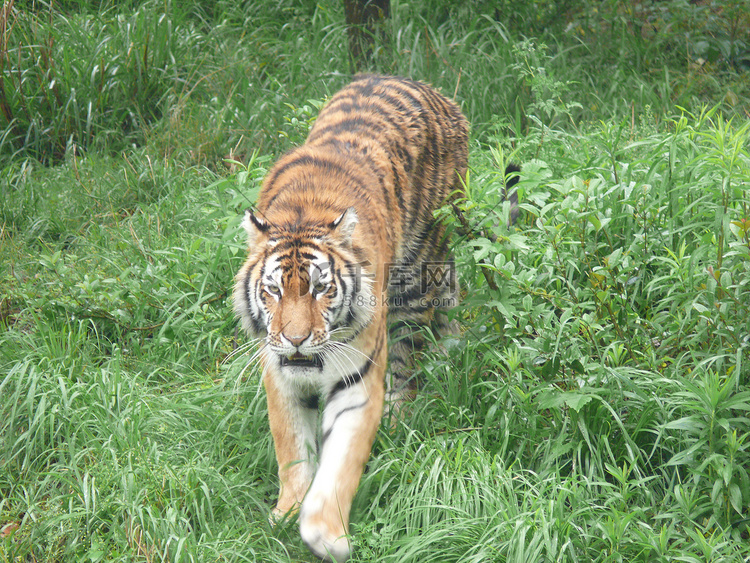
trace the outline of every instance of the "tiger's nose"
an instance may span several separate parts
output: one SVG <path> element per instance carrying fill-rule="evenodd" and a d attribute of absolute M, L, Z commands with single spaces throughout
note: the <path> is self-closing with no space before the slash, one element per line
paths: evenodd
<path fill-rule="evenodd" d="M 296 335 L 292 336 L 284 334 L 284 338 L 290 342 L 294 347 L 298 347 L 309 337 L 309 333 L 301 336 Z"/>

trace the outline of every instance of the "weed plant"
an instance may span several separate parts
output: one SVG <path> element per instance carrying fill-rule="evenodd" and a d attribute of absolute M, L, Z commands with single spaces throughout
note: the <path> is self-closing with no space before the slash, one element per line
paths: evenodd
<path fill-rule="evenodd" d="M 617 561 L 741 562 L 750 559 L 750 287 L 750 129 L 742 2 L 715 4 L 584 2 L 578 12 L 567 3 L 393 3 L 390 39 L 376 50 L 375 69 L 428 80 L 459 100 L 474 127 L 465 197 L 456 208 L 472 228 L 453 233 L 461 277 L 460 331 L 420 361 L 426 385 L 403 419 L 382 427 L 353 507 L 354 561 L 408 562 Z M 292 521 L 272 528 L 267 519 L 277 491 L 276 468 L 257 366 L 247 366 L 228 298 L 245 250 L 238 220 L 255 197 L 266 168 L 285 148 L 303 141 L 322 101 L 349 79 L 343 12 L 338 2 L 147 2 L 4 3 L 0 57 L 0 561 L 312 561 Z M 510 205 L 502 199 L 509 161 L 521 162 L 518 221 L 509 226 Z M 456 210 L 445 209 L 445 220 L 456 222 Z"/>

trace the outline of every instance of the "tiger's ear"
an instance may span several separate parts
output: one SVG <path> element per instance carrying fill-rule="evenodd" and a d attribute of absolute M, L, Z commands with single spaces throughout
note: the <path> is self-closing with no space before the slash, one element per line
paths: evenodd
<path fill-rule="evenodd" d="M 353 232 L 358 222 L 358 217 L 356 211 L 352 206 L 346 210 L 335 220 L 330 225 L 330 229 L 335 232 L 341 235 L 342 239 L 349 245 L 351 242 Z"/>
<path fill-rule="evenodd" d="M 251 247 L 260 234 L 265 232 L 268 230 L 269 224 L 265 220 L 254 215 L 250 208 L 246 209 L 244 218 L 242 222 L 243 227 L 247 233 L 248 237 L 248 243 Z"/>

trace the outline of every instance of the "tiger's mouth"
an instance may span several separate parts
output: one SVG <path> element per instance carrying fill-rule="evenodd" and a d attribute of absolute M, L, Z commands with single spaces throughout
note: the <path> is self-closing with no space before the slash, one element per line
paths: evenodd
<path fill-rule="evenodd" d="M 280 365 L 283 367 L 305 367 L 323 369 L 323 363 L 321 357 L 317 355 L 306 356 L 298 352 L 288 356 L 280 356 Z"/>

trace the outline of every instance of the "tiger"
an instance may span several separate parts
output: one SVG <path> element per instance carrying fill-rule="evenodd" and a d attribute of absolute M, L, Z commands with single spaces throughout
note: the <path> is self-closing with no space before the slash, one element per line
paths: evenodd
<path fill-rule="evenodd" d="M 445 311 L 456 304 L 457 286 L 445 221 L 436 218 L 436 211 L 462 193 L 468 162 L 468 123 L 456 103 L 425 83 L 393 76 L 357 75 L 351 83 L 333 95 L 321 110 L 304 143 L 281 157 L 266 173 L 254 209 L 247 209 L 242 222 L 248 241 L 248 256 L 235 278 L 233 298 L 235 312 L 246 332 L 261 342 L 258 353 L 278 468 L 279 494 L 271 521 L 297 515 L 301 539 L 316 556 L 327 561 L 345 562 L 350 556 L 349 516 L 353 499 L 383 416 L 384 405 L 407 400 L 414 389 L 414 355 L 425 346 L 420 327 L 429 326 L 438 331 L 447 327 Z"/>

